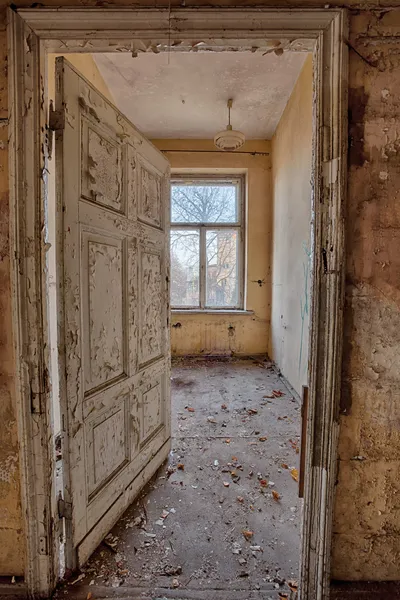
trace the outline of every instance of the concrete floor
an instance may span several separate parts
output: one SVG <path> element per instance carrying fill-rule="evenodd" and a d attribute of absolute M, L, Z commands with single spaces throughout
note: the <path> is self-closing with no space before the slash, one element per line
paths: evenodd
<path fill-rule="evenodd" d="M 268 363 L 246 360 L 183 359 L 175 361 L 172 376 L 172 451 L 168 464 L 161 468 L 140 497 L 127 511 L 84 568 L 82 578 L 60 590 L 57 596 L 82 598 L 123 597 L 146 599 L 171 598 L 202 600 L 236 600 L 294 598 L 298 572 L 301 501 L 297 497 L 298 485 L 295 481 L 299 462 L 300 404 L 283 380 Z"/>

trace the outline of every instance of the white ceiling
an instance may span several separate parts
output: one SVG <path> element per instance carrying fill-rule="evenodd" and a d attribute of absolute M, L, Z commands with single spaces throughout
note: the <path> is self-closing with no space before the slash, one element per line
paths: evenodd
<path fill-rule="evenodd" d="M 227 99 L 234 98 L 231 119 L 233 128 L 241 130 L 248 139 L 271 139 L 307 56 L 306 52 L 286 52 L 282 55 L 240 52 L 222 52 L 218 53 L 174 53 L 169 56 L 165 54 L 142 53 L 134 59 L 130 54 L 95 54 L 96 63 L 120 110 L 149 138 L 211 138 L 227 124 Z"/>

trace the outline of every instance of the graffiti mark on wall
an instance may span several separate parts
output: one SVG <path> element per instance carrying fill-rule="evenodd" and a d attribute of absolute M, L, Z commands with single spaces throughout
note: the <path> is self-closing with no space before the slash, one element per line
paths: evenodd
<path fill-rule="evenodd" d="M 300 346 L 298 370 L 300 376 L 302 369 L 303 355 L 304 335 L 308 335 L 308 327 L 305 328 L 305 321 L 308 322 L 309 308 L 309 277 L 311 261 L 311 250 L 305 242 L 303 242 L 303 249 L 305 256 L 303 260 L 303 290 L 300 299 L 301 328 Z"/>

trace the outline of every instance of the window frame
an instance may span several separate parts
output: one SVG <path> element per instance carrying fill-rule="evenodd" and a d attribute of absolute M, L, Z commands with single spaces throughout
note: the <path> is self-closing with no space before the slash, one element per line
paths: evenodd
<path fill-rule="evenodd" d="M 174 173 L 171 177 L 171 196 L 173 184 L 186 184 L 201 185 L 207 183 L 214 185 L 233 184 L 237 186 L 238 193 L 237 202 L 237 212 L 238 218 L 236 222 L 223 223 L 219 222 L 195 223 L 185 222 L 181 223 L 170 220 L 170 232 L 177 230 L 188 230 L 199 231 L 199 305 L 177 305 L 171 304 L 171 311 L 204 313 L 211 312 L 232 312 L 245 310 L 245 276 L 246 262 L 245 258 L 246 226 L 246 188 L 245 184 L 246 178 L 245 174 L 214 173 L 210 174 Z M 238 302 L 234 305 L 218 306 L 211 306 L 206 304 L 207 266 L 206 245 L 206 230 L 222 230 L 224 229 L 238 230 L 237 247 Z M 172 216 L 172 200 L 171 202 L 171 218 Z"/>

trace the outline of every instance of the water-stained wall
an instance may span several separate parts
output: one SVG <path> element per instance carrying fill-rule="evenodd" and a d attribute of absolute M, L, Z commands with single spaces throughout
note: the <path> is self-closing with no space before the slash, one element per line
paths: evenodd
<path fill-rule="evenodd" d="M 272 140 L 273 240 L 271 330 L 269 352 L 271 357 L 294 388 L 300 395 L 302 386 L 307 382 L 311 252 L 310 243 L 311 223 L 311 183 L 312 143 L 312 59 L 311 54 L 306 60 Z"/>
<path fill-rule="evenodd" d="M 172 353 L 176 355 L 195 354 L 253 354 L 266 353 L 269 331 L 270 305 L 270 242 L 271 238 L 270 155 L 270 141 L 248 141 L 242 149 L 245 152 L 255 150 L 269 155 L 232 154 L 201 152 L 205 150 L 215 150 L 212 140 L 152 140 L 160 149 L 179 150 L 198 150 L 198 152 L 167 152 L 166 155 L 170 162 L 173 170 L 190 172 L 194 170 L 210 173 L 242 173 L 246 176 L 247 204 L 246 226 L 247 230 L 247 269 L 245 279 L 246 307 L 251 314 L 210 314 L 172 313 L 171 343 Z"/>
<path fill-rule="evenodd" d="M 11 256 L 9 231 L 10 223 L 8 155 L 7 151 L 8 137 L 8 120 L 9 112 L 7 91 L 7 40 L 3 22 L 0 37 L 0 425 L 0 569 L 0 575 L 24 575 L 24 547 L 20 491 L 19 448 L 18 443 L 15 386 L 16 376 L 14 357 L 13 322 L 12 317 Z"/>
<path fill-rule="evenodd" d="M 400 10 L 375 13 L 362 13 L 352 16 L 350 44 L 358 51 L 350 50 L 349 133 L 349 168 L 346 237 L 347 254 L 343 368 L 342 407 L 339 454 L 339 467 L 334 525 L 333 576 L 342 579 L 400 579 L 400 573 L 400 251 Z"/>

